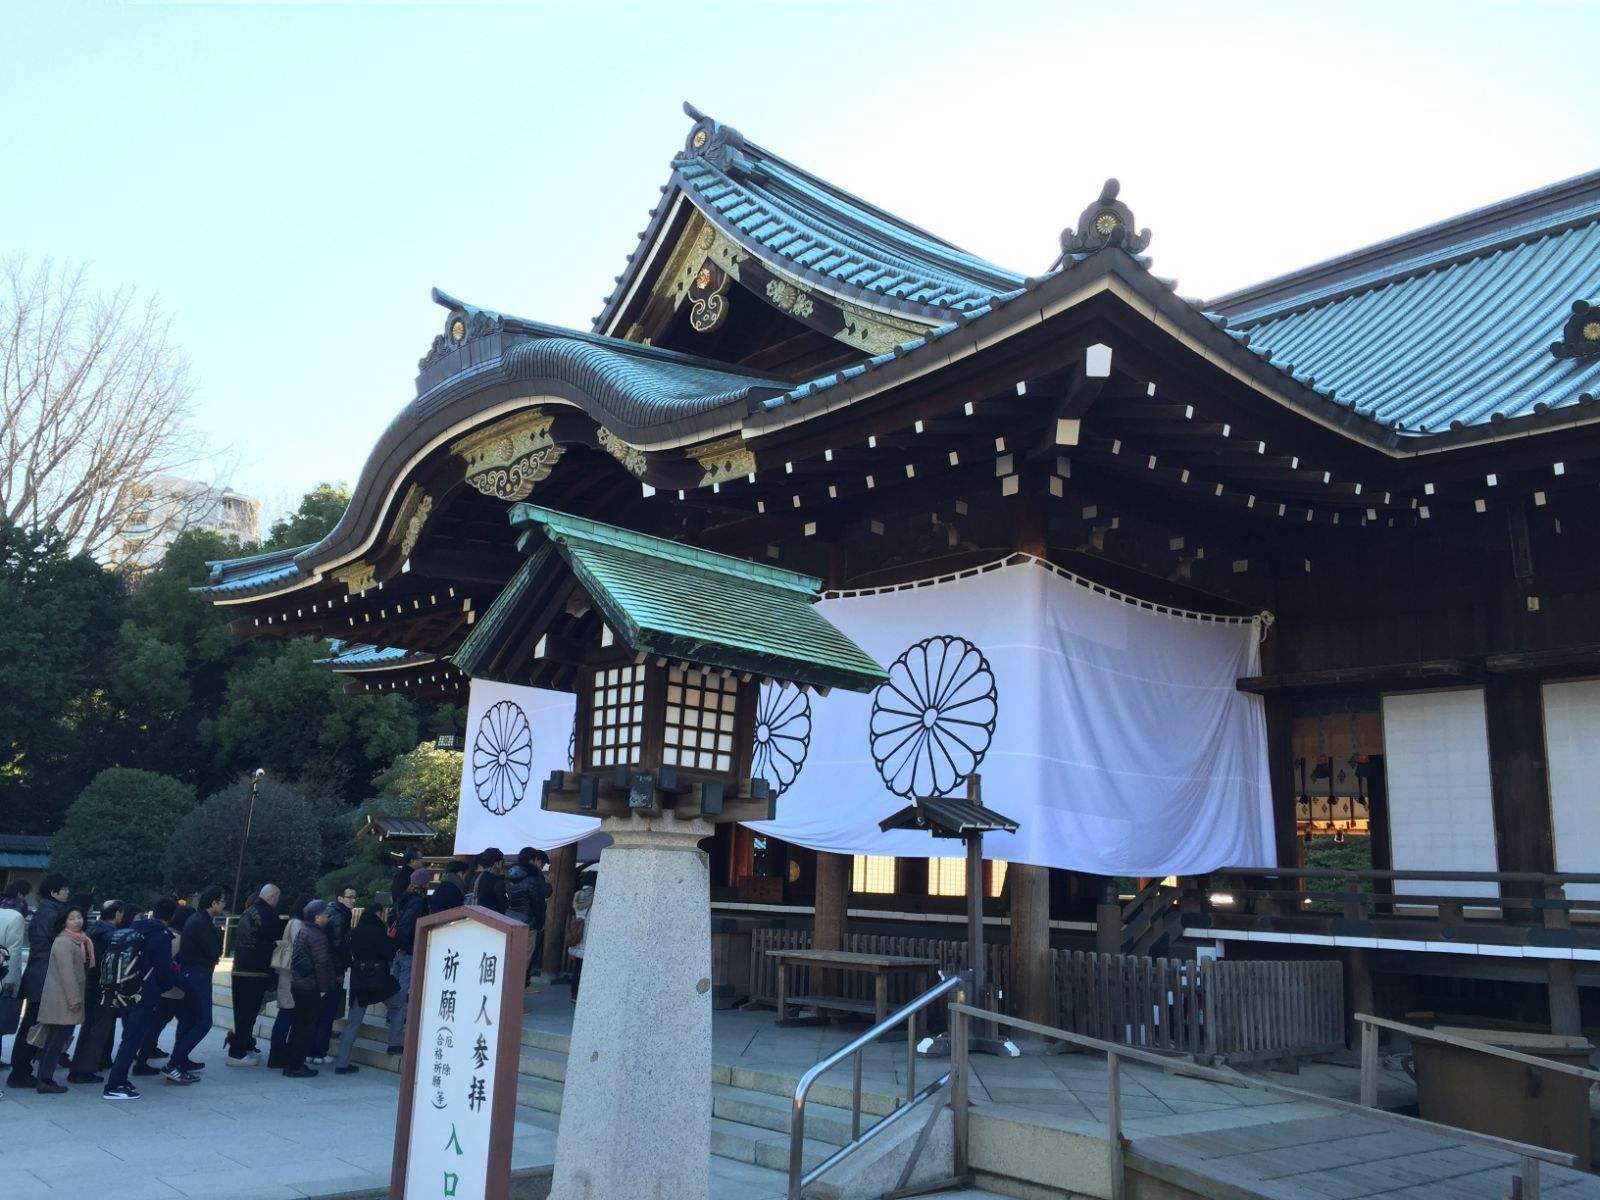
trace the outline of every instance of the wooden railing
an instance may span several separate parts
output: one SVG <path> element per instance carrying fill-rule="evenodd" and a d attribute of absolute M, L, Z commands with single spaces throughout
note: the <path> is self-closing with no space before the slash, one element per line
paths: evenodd
<path fill-rule="evenodd" d="M 1199 881 L 1181 899 L 1186 926 L 1241 927 L 1368 936 L 1387 935 L 1424 939 L 1538 945 L 1600 945 L 1600 899 L 1575 899 L 1566 895 L 1569 884 L 1600 885 L 1600 874 L 1415 870 L 1334 870 L 1299 868 L 1254 869 L 1223 869 Z"/>
<path fill-rule="evenodd" d="M 1216 960 L 1202 964 L 1186 960 L 1051 949 L 1054 1014 L 1064 1027 L 1114 1043 L 1182 1053 L 1228 1062 L 1271 1060 L 1328 1052 L 1344 1046 L 1342 964 L 1335 962 Z M 966 970 L 966 942 L 859 934 L 850 936 L 849 951 L 934 958 L 947 976 Z M 809 930 L 755 930 L 751 942 L 752 1003 L 775 1005 L 777 994 L 776 968 L 767 951 L 811 948 Z M 1006 1011 L 1009 946 L 989 943 L 986 966 L 1001 995 L 1000 1011 Z M 871 979 L 847 973 L 839 982 L 851 999 L 871 1002 Z M 913 996 L 909 981 L 899 981 L 890 1002 L 901 1003 Z M 805 995 L 810 987 L 803 970 L 794 968 L 793 986 Z"/>

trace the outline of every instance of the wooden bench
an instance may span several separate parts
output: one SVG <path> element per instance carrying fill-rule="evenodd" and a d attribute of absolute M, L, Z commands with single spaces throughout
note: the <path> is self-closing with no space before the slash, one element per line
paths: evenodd
<path fill-rule="evenodd" d="M 888 1014 L 888 989 L 890 976 L 915 971 L 924 975 L 922 991 L 927 987 L 938 965 L 935 959 L 822 950 L 773 950 L 766 953 L 777 965 L 777 1023 L 782 1026 L 826 1022 L 823 1010 L 873 1015 L 874 1023 L 881 1022 Z M 864 973 L 873 976 L 875 1000 L 871 1003 L 837 996 L 794 996 L 790 994 L 788 970 L 792 967 L 807 967 Z M 789 1007 L 818 1009 L 820 1014 L 814 1018 L 789 1017 Z"/>

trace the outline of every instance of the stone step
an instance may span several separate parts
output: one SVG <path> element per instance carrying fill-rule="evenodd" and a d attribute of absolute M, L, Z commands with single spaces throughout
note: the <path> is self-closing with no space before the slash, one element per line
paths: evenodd
<path fill-rule="evenodd" d="M 564 1083 L 566 1074 L 567 1058 L 566 1054 L 537 1048 L 530 1048 L 524 1043 L 520 1056 L 519 1075 L 560 1083 Z"/>
<path fill-rule="evenodd" d="M 787 1138 L 791 1127 L 792 1103 L 791 1098 L 722 1085 L 713 1085 L 713 1116 L 782 1134 Z M 807 1099 L 805 1128 L 807 1137 L 837 1146 L 845 1144 L 852 1138 L 852 1121 L 849 1109 L 824 1105 Z M 863 1115 L 863 1127 L 870 1125 L 877 1118 Z"/>
<path fill-rule="evenodd" d="M 717 1071 L 713 1072 L 713 1083 L 721 1082 L 740 1089 L 792 1099 L 798 1077 L 783 1073 L 743 1067 L 731 1067 L 726 1069 L 726 1078 L 718 1078 Z M 823 1080 L 814 1084 L 808 1094 L 808 1112 L 812 1105 L 820 1104 L 848 1110 L 852 1104 L 851 1087 L 847 1084 L 839 1084 Z M 899 1106 L 901 1096 L 875 1091 L 864 1088 L 861 1100 L 862 1114 L 885 1116 Z M 841 1066 L 839 1076 L 848 1077 L 848 1067 Z"/>

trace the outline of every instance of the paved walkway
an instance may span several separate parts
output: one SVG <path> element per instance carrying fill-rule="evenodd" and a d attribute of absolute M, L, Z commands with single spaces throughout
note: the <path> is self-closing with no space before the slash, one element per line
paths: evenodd
<path fill-rule="evenodd" d="M 204 1041 L 196 1057 L 208 1064 L 201 1083 L 177 1088 L 157 1079 L 139 1079 L 143 1099 L 116 1103 L 101 1100 L 101 1085 L 73 1086 L 64 1096 L 8 1091 L 0 1102 L 0 1196 L 7 1200 L 60 1200 L 103 1196 L 110 1200 L 292 1200 L 388 1186 L 398 1090 L 397 1075 L 367 1068 L 352 1076 L 334 1076 L 330 1063 L 316 1079 L 286 1079 L 277 1071 L 226 1068 L 220 1030 Z M 556 1121 L 547 1114 L 518 1108 L 512 1167 L 546 1164 L 553 1161 Z"/>

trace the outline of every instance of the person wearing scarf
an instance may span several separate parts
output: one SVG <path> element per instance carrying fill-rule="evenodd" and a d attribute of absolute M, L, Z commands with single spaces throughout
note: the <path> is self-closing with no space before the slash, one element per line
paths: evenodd
<path fill-rule="evenodd" d="M 65 1094 L 67 1088 L 54 1082 L 54 1071 L 74 1030 L 85 1018 L 86 973 L 96 962 L 93 942 L 84 931 L 84 911 L 74 907 L 67 913 L 64 926 L 52 944 L 36 1028 L 41 1032 L 33 1034 L 41 1048 L 37 1066 L 37 1092 L 41 1094 Z"/>

